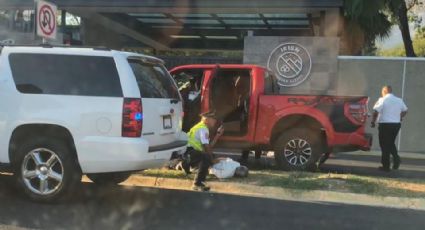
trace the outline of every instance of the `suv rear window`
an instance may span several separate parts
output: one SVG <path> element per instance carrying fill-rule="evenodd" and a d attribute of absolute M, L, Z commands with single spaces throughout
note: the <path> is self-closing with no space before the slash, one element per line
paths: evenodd
<path fill-rule="evenodd" d="M 146 63 L 136 59 L 130 59 L 128 60 L 136 78 L 139 87 L 140 93 L 142 98 L 161 98 L 180 99 L 177 87 L 165 67 L 161 65 L 155 64 Z"/>
<path fill-rule="evenodd" d="M 14 53 L 9 56 L 10 65 L 12 70 L 13 77 L 17 88 L 21 93 L 34 94 L 74 95 L 89 96 L 122 97 L 123 95 L 119 78 L 114 59 L 110 57 L 72 55 L 41 54 Z"/>

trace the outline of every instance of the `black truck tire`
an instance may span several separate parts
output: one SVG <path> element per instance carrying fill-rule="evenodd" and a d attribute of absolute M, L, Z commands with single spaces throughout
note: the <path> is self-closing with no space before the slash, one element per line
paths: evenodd
<path fill-rule="evenodd" d="M 274 153 L 276 164 L 280 169 L 287 170 L 297 170 L 302 171 L 306 170 L 311 171 L 317 171 L 317 162 L 322 154 L 325 148 L 325 144 L 323 139 L 319 132 L 308 128 L 292 128 L 292 129 L 284 131 L 277 139 L 274 144 Z"/>

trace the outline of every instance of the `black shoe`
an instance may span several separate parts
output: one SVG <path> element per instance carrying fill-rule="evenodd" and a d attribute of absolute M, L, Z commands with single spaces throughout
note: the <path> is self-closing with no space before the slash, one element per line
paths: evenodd
<path fill-rule="evenodd" d="M 207 186 L 203 183 L 199 184 L 194 184 L 192 187 L 193 190 L 197 191 L 201 191 L 205 192 L 210 191 L 210 187 Z"/>
<path fill-rule="evenodd" d="M 183 161 L 181 162 L 181 166 L 184 171 L 187 175 L 191 174 L 190 167 L 190 166 L 187 162 Z"/>
<path fill-rule="evenodd" d="M 393 166 L 393 168 L 394 170 L 398 170 L 400 166 L 401 162 L 401 160 L 397 160 L 399 161 L 394 161 Z"/>
<path fill-rule="evenodd" d="M 378 168 L 380 171 L 389 172 L 391 171 L 390 168 L 382 167 L 382 166 Z"/>

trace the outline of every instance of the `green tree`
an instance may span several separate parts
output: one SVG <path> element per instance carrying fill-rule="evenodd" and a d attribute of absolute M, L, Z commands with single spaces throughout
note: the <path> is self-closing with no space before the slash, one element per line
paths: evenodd
<path fill-rule="evenodd" d="M 375 0 L 371 1 L 365 0 L 345 0 L 344 5 L 344 15 L 349 21 L 358 25 L 365 33 L 369 38 L 373 38 L 373 40 L 379 37 L 384 38 L 388 36 L 391 28 L 391 22 L 386 14 L 385 15 L 384 8 L 385 10 L 387 0 Z"/>
<path fill-rule="evenodd" d="M 405 52 L 407 57 L 417 57 L 414 49 L 412 40 L 409 27 L 409 22 L 408 11 L 412 9 L 412 8 L 421 2 L 418 0 L 386 0 L 386 4 L 391 16 L 400 29 L 402 35 Z"/>
<path fill-rule="evenodd" d="M 344 0 L 344 15 L 350 22 L 359 26 L 364 33 L 366 38 L 366 42 L 370 42 L 378 38 L 383 38 L 387 37 L 391 29 L 392 24 L 397 24 L 401 32 L 406 56 L 412 57 L 416 56 L 409 28 L 409 21 L 408 12 L 416 6 L 422 5 L 423 0 Z"/>
<path fill-rule="evenodd" d="M 374 0 L 370 1 L 364 0 L 344 0 L 344 15 L 346 23 L 346 30 L 349 34 L 349 37 L 353 38 L 352 43 L 358 43 L 353 46 L 359 46 L 364 47 L 368 50 L 371 50 L 367 47 L 374 47 L 374 41 L 378 38 L 384 39 L 384 38 L 388 37 L 391 30 L 392 24 L 387 15 L 385 11 L 386 5 L 386 0 Z M 360 40 L 364 41 L 360 43 L 357 42 Z"/>
<path fill-rule="evenodd" d="M 425 27 L 420 27 L 416 29 L 416 32 L 415 39 L 425 39 Z"/>
<path fill-rule="evenodd" d="M 394 47 L 394 48 L 382 50 L 378 50 L 377 53 L 378 56 L 382 56 L 399 57 L 406 56 L 406 52 L 404 46 L 402 45 L 401 45 Z M 416 38 L 413 41 L 413 47 L 417 56 L 424 57 L 425 57 L 425 38 L 421 37 L 423 38 L 414 37 Z"/>

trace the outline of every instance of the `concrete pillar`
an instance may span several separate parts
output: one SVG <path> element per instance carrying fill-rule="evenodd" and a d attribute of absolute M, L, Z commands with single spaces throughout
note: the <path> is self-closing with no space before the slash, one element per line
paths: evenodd
<path fill-rule="evenodd" d="M 62 10 L 61 13 L 61 21 L 62 25 L 61 25 L 63 30 L 65 30 L 66 26 L 67 26 L 66 21 L 66 16 L 67 12 L 64 10 Z"/>
<path fill-rule="evenodd" d="M 323 12 L 322 14 L 321 31 L 321 35 L 327 37 L 336 37 L 339 35 L 340 23 L 340 10 L 338 9 L 329 9 L 331 10 L 326 10 L 324 13 L 324 19 L 323 16 Z"/>
<path fill-rule="evenodd" d="M 82 18 L 82 24 L 81 28 L 83 45 L 88 46 L 102 46 L 113 49 L 122 49 L 124 45 L 121 40 L 121 35 L 114 32 L 90 19 L 86 18 Z"/>

